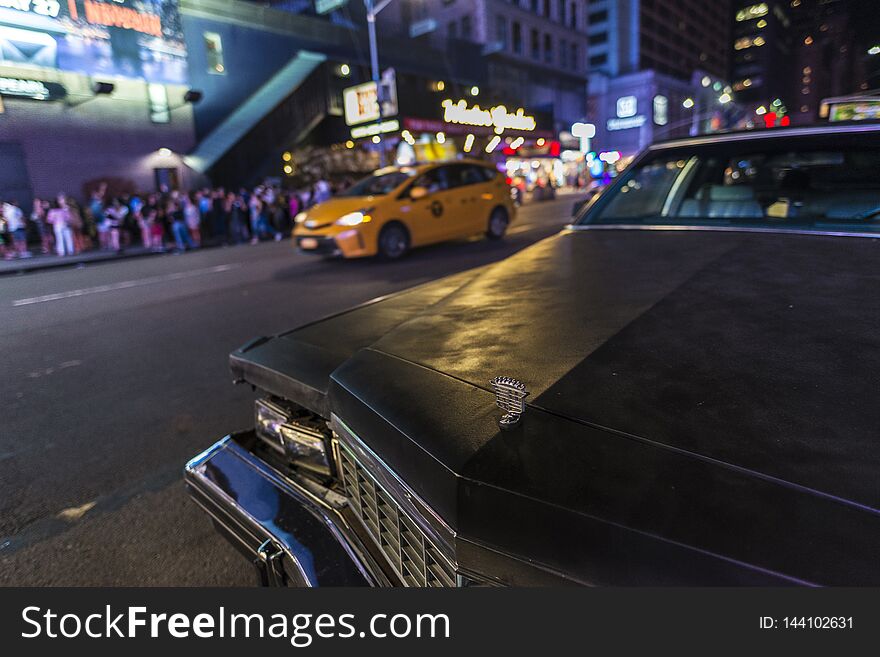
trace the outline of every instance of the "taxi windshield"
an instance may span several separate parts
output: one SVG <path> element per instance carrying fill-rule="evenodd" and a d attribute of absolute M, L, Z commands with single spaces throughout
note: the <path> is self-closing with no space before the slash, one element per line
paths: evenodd
<path fill-rule="evenodd" d="M 379 173 L 370 176 L 359 181 L 338 196 L 346 197 L 375 196 L 379 196 L 388 194 L 414 175 L 415 169 L 402 169 L 389 172 Z"/>
<path fill-rule="evenodd" d="M 693 226 L 740 226 L 836 231 L 876 232 L 880 228 L 880 153 L 876 148 L 823 144 L 819 147 L 806 141 L 800 149 L 796 140 L 766 146 L 759 140 L 746 140 L 742 143 L 717 142 L 687 147 L 663 148 L 648 154 L 623 173 L 611 187 L 579 215 L 576 223 L 583 225 L 618 224 Z"/>

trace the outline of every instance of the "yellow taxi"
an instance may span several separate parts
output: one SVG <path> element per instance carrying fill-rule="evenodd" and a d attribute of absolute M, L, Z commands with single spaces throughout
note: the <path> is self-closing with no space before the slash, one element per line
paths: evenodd
<path fill-rule="evenodd" d="M 296 216 L 293 235 L 296 246 L 303 252 L 327 255 L 340 255 L 349 258 L 379 255 L 388 259 L 397 259 L 414 247 L 483 233 L 491 239 L 501 239 L 514 216 L 515 211 L 506 177 L 490 165 L 477 161 L 457 161 L 405 167 L 390 167 L 378 170 L 328 201 L 320 203 Z"/>

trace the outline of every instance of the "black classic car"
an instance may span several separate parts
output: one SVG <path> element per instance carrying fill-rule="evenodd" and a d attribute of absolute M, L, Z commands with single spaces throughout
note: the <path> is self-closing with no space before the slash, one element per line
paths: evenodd
<path fill-rule="evenodd" d="M 260 391 L 253 429 L 229 435 L 187 464 L 185 476 L 193 498 L 208 512 L 219 530 L 253 560 L 264 584 L 452 586 L 483 585 L 880 585 L 880 261 L 880 128 L 863 125 L 776 130 L 688 139 L 651 146 L 561 232 L 503 261 L 402 292 L 282 334 L 253 340 L 230 355 L 233 378 Z"/>

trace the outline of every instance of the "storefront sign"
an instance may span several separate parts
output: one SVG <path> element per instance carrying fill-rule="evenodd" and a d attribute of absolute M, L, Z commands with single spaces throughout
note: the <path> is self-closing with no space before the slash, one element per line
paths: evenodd
<path fill-rule="evenodd" d="M 396 84 L 393 71 L 390 69 L 383 74 L 382 84 L 383 96 L 382 110 L 380 114 L 377 84 L 373 81 L 347 88 L 343 90 L 343 103 L 345 120 L 347 125 L 355 125 L 372 121 L 377 121 L 380 117 L 389 117 L 394 116 L 398 113 Z"/>
<path fill-rule="evenodd" d="M 66 90 L 63 86 L 59 84 L 28 79 L 4 77 L 0 77 L 0 96 L 5 96 L 38 100 L 56 100 L 66 97 Z"/>
<path fill-rule="evenodd" d="M 59 14 L 61 6 L 58 0 L 0 0 L 0 8 L 6 8 L 53 18 L 57 18 Z"/>
<path fill-rule="evenodd" d="M 380 123 L 372 123 L 365 125 L 353 127 L 351 130 L 351 137 L 355 139 L 392 132 L 396 132 L 400 127 L 399 121 L 395 119 L 393 120 L 387 120 Z"/>
<path fill-rule="evenodd" d="M 637 98 L 631 95 L 618 98 L 616 102 L 616 114 L 618 118 L 627 118 L 636 115 L 637 111 Z"/>
<path fill-rule="evenodd" d="M 829 119 L 831 122 L 846 121 L 873 120 L 880 119 L 880 102 L 873 100 L 864 100 L 866 101 L 836 103 L 831 106 Z"/>
<path fill-rule="evenodd" d="M 625 118 L 617 118 L 609 119 L 606 124 L 607 130 L 612 131 L 622 130 L 640 127 L 646 122 L 646 117 L 642 115 Z"/>
<path fill-rule="evenodd" d="M 668 124 L 668 100 L 666 96 L 660 95 L 656 95 L 653 100 L 653 119 L 655 124 L 662 126 Z"/>
<path fill-rule="evenodd" d="M 448 123 L 467 125 L 493 127 L 495 134 L 502 134 L 505 130 L 532 131 L 536 130 L 536 121 L 534 116 L 526 115 L 522 107 L 514 113 L 510 113 L 505 106 L 501 105 L 486 109 L 482 109 L 478 104 L 468 108 L 467 101 L 461 100 L 454 102 L 450 99 L 445 99 L 442 104 L 444 111 L 444 121 Z"/>
<path fill-rule="evenodd" d="M 0 61 L 7 66 L 36 66 L 91 75 L 118 76 L 168 84 L 187 84 L 186 50 L 177 0 L 0 0 L 0 12 L 3 16 L 0 32 Z"/>

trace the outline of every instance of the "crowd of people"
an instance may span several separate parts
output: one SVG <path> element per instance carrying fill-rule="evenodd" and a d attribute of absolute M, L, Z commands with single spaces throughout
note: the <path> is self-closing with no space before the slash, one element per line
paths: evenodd
<path fill-rule="evenodd" d="M 61 193 L 54 200 L 34 199 L 28 217 L 16 201 L 0 201 L 0 257 L 7 259 L 32 257 L 34 251 L 63 257 L 94 249 L 120 252 L 135 245 L 161 252 L 171 248 L 181 252 L 209 244 L 257 243 L 262 240 L 279 240 L 290 233 L 296 214 L 314 204 L 329 199 L 336 190 L 327 180 L 320 180 L 300 190 L 285 190 L 276 185 L 264 184 L 251 189 L 228 190 L 222 187 L 201 189 L 189 192 L 173 190 L 146 194 L 109 194 L 106 185 L 100 185 L 83 204 Z"/>

